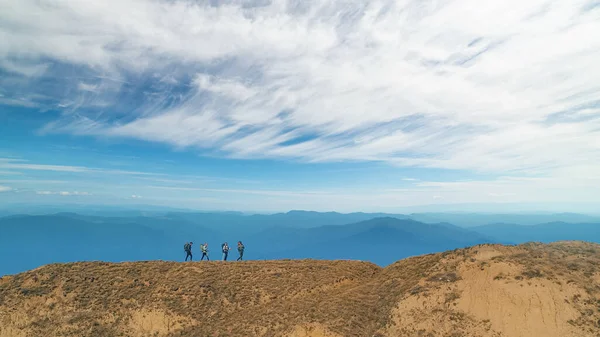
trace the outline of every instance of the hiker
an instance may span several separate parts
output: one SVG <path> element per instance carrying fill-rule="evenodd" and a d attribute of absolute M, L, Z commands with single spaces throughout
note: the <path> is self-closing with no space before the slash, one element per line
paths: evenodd
<path fill-rule="evenodd" d="M 238 253 L 239 251 L 239 256 L 237 260 L 238 261 L 244 260 L 243 259 L 243 255 L 245 247 L 241 241 L 238 241 L 237 245 Z"/>
<path fill-rule="evenodd" d="M 208 250 L 208 245 L 209 244 L 205 243 L 200 245 L 202 253 L 201 262 L 206 256 L 207 261 L 209 261 Z"/>
<path fill-rule="evenodd" d="M 191 250 L 192 248 L 193 242 L 188 242 L 184 244 L 184 250 L 186 253 L 185 261 L 187 261 L 188 257 L 190 258 L 190 261 L 192 261 L 192 254 Z"/>
<path fill-rule="evenodd" d="M 222 243 L 223 260 L 224 261 L 226 261 L 228 256 L 229 248 L 228 244 L 226 241 L 223 245 Z"/>

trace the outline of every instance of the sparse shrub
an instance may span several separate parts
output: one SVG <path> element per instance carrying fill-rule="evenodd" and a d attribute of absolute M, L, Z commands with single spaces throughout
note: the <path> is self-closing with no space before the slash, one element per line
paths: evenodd
<path fill-rule="evenodd" d="M 36 287 L 34 288 L 21 288 L 21 293 L 25 296 L 42 296 L 47 294 L 51 292 L 49 288 L 43 287 Z"/>
<path fill-rule="evenodd" d="M 444 273 L 436 274 L 428 278 L 427 281 L 434 282 L 455 282 L 461 279 L 456 273 L 452 272 L 450 273 Z"/>
<path fill-rule="evenodd" d="M 543 275 L 541 271 L 537 269 L 532 269 L 522 272 L 522 275 L 530 279 L 534 278 L 538 278 L 543 277 Z"/>
<path fill-rule="evenodd" d="M 458 292 L 454 291 L 455 292 L 447 293 L 445 296 L 445 303 L 451 303 L 455 301 L 460 298 L 460 294 Z"/>
<path fill-rule="evenodd" d="M 416 287 L 412 289 L 411 289 L 409 293 L 412 295 L 415 295 L 421 293 L 426 290 L 421 286 L 418 286 Z"/>

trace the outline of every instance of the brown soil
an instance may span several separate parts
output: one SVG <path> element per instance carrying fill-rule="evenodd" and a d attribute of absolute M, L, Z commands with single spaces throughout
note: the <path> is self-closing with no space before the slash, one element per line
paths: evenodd
<path fill-rule="evenodd" d="M 507 337 L 543 336 L 555 337 L 600 336 L 600 245 L 578 242 L 546 244 L 528 244 L 517 246 L 481 245 L 465 249 L 404 259 L 383 269 L 366 262 L 299 260 L 230 262 L 142 262 L 117 264 L 97 262 L 50 265 L 17 275 L 0 278 L 0 337 L 45 336 L 283 336 L 293 337 L 390 336 L 456 337 L 460 336 Z"/>

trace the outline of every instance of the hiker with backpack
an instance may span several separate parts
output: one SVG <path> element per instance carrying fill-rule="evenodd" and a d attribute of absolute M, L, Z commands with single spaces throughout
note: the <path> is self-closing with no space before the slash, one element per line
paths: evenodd
<path fill-rule="evenodd" d="M 226 242 L 222 244 L 223 260 L 224 261 L 226 261 L 228 256 L 229 248 L 228 243 Z"/>
<path fill-rule="evenodd" d="M 184 250 L 186 253 L 185 261 L 187 261 L 188 257 L 190 258 L 190 261 L 192 261 L 192 254 L 191 250 L 192 248 L 193 242 L 188 242 L 184 244 Z"/>
<path fill-rule="evenodd" d="M 206 256 L 207 261 L 209 261 L 208 250 L 208 244 L 206 243 L 202 244 L 201 244 L 200 248 L 201 248 L 202 253 L 201 262 Z"/>
<path fill-rule="evenodd" d="M 237 261 L 241 261 L 243 259 L 243 255 L 245 247 L 241 241 L 238 241 L 237 246 L 237 247 L 239 254 L 239 258 L 238 256 Z"/>

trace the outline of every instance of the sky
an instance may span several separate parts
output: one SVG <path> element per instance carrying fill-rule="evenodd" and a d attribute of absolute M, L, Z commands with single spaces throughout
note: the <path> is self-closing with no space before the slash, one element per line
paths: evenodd
<path fill-rule="evenodd" d="M 505 210 L 599 211 L 600 197 L 600 6 L 599 0 L 526 1 L 422 0 L 217 1 L 163 0 L 7 0 L 0 3 L 0 203 L 120 205 L 146 204 L 209 210 L 276 211 L 303 209 L 326 211 L 392 211 L 405 208 L 454 206 L 456 210 L 495 208 Z"/>

